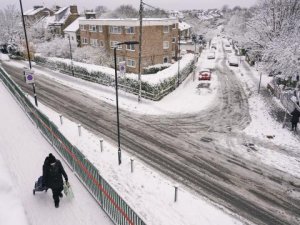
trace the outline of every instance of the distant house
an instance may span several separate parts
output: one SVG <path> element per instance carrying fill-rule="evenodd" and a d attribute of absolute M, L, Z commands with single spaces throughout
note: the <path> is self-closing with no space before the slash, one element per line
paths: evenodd
<path fill-rule="evenodd" d="M 64 29 L 77 19 L 79 16 L 76 5 L 70 5 L 72 6 L 60 8 L 59 10 L 54 13 L 54 15 L 48 18 L 47 17 L 47 22 L 48 28 L 51 32 L 52 33 L 56 35 L 64 35 Z"/>
<path fill-rule="evenodd" d="M 187 24 L 186 22 L 180 21 L 179 21 L 178 25 L 180 32 L 180 37 L 181 41 L 183 39 L 187 40 L 185 39 L 190 39 L 191 37 L 192 32 L 192 28 L 191 25 Z"/>
<path fill-rule="evenodd" d="M 54 13 L 53 11 L 45 7 L 41 6 L 35 6 L 31 9 L 27 10 L 24 14 L 24 19 L 27 26 L 29 26 L 33 24 L 37 23 L 41 20 L 48 16 L 52 16 Z"/>
<path fill-rule="evenodd" d="M 80 36 L 79 21 L 80 19 L 84 19 L 84 17 L 79 17 L 74 21 L 67 27 L 63 30 L 65 38 L 70 38 L 70 41 L 74 43 L 76 43 L 77 46 L 80 46 Z"/>
<path fill-rule="evenodd" d="M 180 19 L 183 19 L 184 17 L 183 13 L 179 11 L 172 10 L 168 12 L 170 17 L 172 18 L 172 17 Z"/>

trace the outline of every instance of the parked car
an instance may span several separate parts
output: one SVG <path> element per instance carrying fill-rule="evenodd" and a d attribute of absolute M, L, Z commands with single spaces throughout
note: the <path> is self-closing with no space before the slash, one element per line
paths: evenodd
<path fill-rule="evenodd" d="M 235 57 L 229 57 L 228 60 L 229 66 L 237 66 L 238 68 L 239 64 L 238 59 Z"/>
<path fill-rule="evenodd" d="M 212 51 L 208 53 L 207 58 L 208 59 L 215 59 L 215 53 L 216 52 Z"/>
<path fill-rule="evenodd" d="M 199 72 L 198 78 L 199 82 L 201 80 L 211 80 L 211 70 L 209 69 L 203 69 Z"/>

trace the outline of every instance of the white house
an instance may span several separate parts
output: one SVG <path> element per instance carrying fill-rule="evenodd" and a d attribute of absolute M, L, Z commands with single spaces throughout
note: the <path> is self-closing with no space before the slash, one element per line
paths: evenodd
<path fill-rule="evenodd" d="M 182 39 L 190 39 L 191 37 L 192 29 L 191 25 L 187 24 L 186 22 L 180 21 L 179 20 L 178 27 L 180 31 L 181 40 Z"/>
<path fill-rule="evenodd" d="M 79 23 L 79 19 L 84 19 L 84 17 L 79 17 L 68 26 L 64 29 L 64 36 L 67 40 L 70 36 L 70 41 L 74 43 L 76 43 L 77 46 L 80 42 L 80 36 Z"/>

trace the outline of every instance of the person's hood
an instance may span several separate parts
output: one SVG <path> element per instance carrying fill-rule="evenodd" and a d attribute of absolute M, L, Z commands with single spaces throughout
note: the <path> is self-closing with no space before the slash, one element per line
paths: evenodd
<path fill-rule="evenodd" d="M 50 153 L 48 157 L 49 163 L 51 165 L 56 163 L 56 158 L 54 157 L 55 156 Z"/>

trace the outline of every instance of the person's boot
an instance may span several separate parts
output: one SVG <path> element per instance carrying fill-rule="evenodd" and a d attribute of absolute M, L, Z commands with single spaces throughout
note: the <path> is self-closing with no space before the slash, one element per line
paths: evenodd
<path fill-rule="evenodd" d="M 59 201 L 55 201 L 55 208 L 58 208 L 59 206 Z"/>

